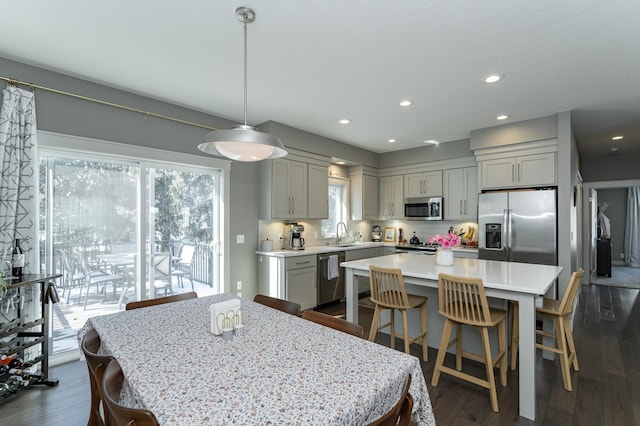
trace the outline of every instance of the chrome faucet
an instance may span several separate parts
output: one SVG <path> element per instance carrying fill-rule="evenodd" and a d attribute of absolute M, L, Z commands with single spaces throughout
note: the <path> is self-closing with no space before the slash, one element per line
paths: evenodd
<path fill-rule="evenodd" d="M 339 245 L 340 243 L 340 226 L 342 223 L 344 230 L 344 232 L 347 233 L 347 227 L 345 223 L 343 222 L 338 222 L 336 232 L 336 237 L 337 239 L 336 244 Z"/>

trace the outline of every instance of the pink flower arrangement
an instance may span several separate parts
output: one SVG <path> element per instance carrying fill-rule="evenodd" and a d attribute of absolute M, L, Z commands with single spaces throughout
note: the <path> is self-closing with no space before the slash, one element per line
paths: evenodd
<path fill-rule="evenodd" d="M 461 242 L 458 235 L 454 233 L 449 233 L 445 235 L 438 234 L 430 237 L 428 241 L 430 245 L 435 244 L 441 245 L 443 249 L 449 249 L 452 247 L 459 246 Z"/>

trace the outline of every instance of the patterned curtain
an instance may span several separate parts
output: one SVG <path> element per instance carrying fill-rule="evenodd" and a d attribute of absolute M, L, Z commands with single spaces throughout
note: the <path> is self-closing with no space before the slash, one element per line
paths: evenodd
<path fill-rule="evenodd" d="M 34 93 L 8 85 L 2 92 L 3 101 L 0 110 L 0 167 L 2 172 L 0 183 L 0 256 L 4 256 L 0 271 L 7 267 L 6 261 L 10 261 L 12 247 L 16 238 L 21 240 L 21 247 L 25 254 L 24 273 L 40 273 L 39 254 L 38 221 L 38 162 L 36 148 L 36 118 Z"/>

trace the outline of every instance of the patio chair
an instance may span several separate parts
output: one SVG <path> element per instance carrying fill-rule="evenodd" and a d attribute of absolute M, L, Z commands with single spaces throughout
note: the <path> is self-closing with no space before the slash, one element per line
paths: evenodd
<path fill-rule="evenodd" d="M 80 301 L 83 287 L 86 285 L 87 289 L 86 288 L 85 299 L 83 309 L 86 310 L 90 291 L 92 286 L 95 286 L 96 294 L 102 294 L 105 300 L 107 296 L 107 289 L 106 291 L 107 284 L 111 284 L 112 286 L 114 297 L 116 293 L 116 286 L 118 282 L 122 282 L 123 278 L 120 274 L 107 274 L 98 270 L 91 271 L 87 263 L 86 259 L 82 258 L 81 263 L 81 270 L 84 276 L 83 284 L 80 288 L 80 292 L 77 300 Z"/>
<path fill-rule="evenodd" d="M 173 294 L 172 281 L 172 274 L 173 270 L 170 252 L 160 252 L 154 254 L 152 263 L 154 276 L 154 284 L 156 291 L 164 291 L 164 295 Z"/>
<path fill-rule="evenodd" d="M 82 287 L 84 279 L 84 275 L 80 269 L 79 259 L 69 253 L 64 249 L 60 249 L 59 252 L 61 258 L 62 272 L 63 276 L 62 285 L 62 295 L 66 295 L 66 302 L 68 305 L 70 298 L 71 288 Z"/>
<path fill-rule="evenodd" d="M 183 245 L 180 255 L 180 258 L 176 259 L 176 265 L 178 269 L 183 273 L 181 274 L 176 274 L 179 278 L 179 283 L 180 287 L 183 287 L 183 277 L 187 277 L 191 283 L 192 290 L 194 290 L 194 286 L 192 276 L 192 264 L 194 256 L 196 250 L 196 246 L 190 245 Z"/>

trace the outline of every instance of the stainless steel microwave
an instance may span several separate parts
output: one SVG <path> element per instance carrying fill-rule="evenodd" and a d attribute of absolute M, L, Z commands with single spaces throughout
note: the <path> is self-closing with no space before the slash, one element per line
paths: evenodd
<path fill-rule="evenodd" d="M 443 197 L 420 197 L 418 198 L 406 198 L 404 205 L 404 215 L 407 220 L 443 220 Z"/>

